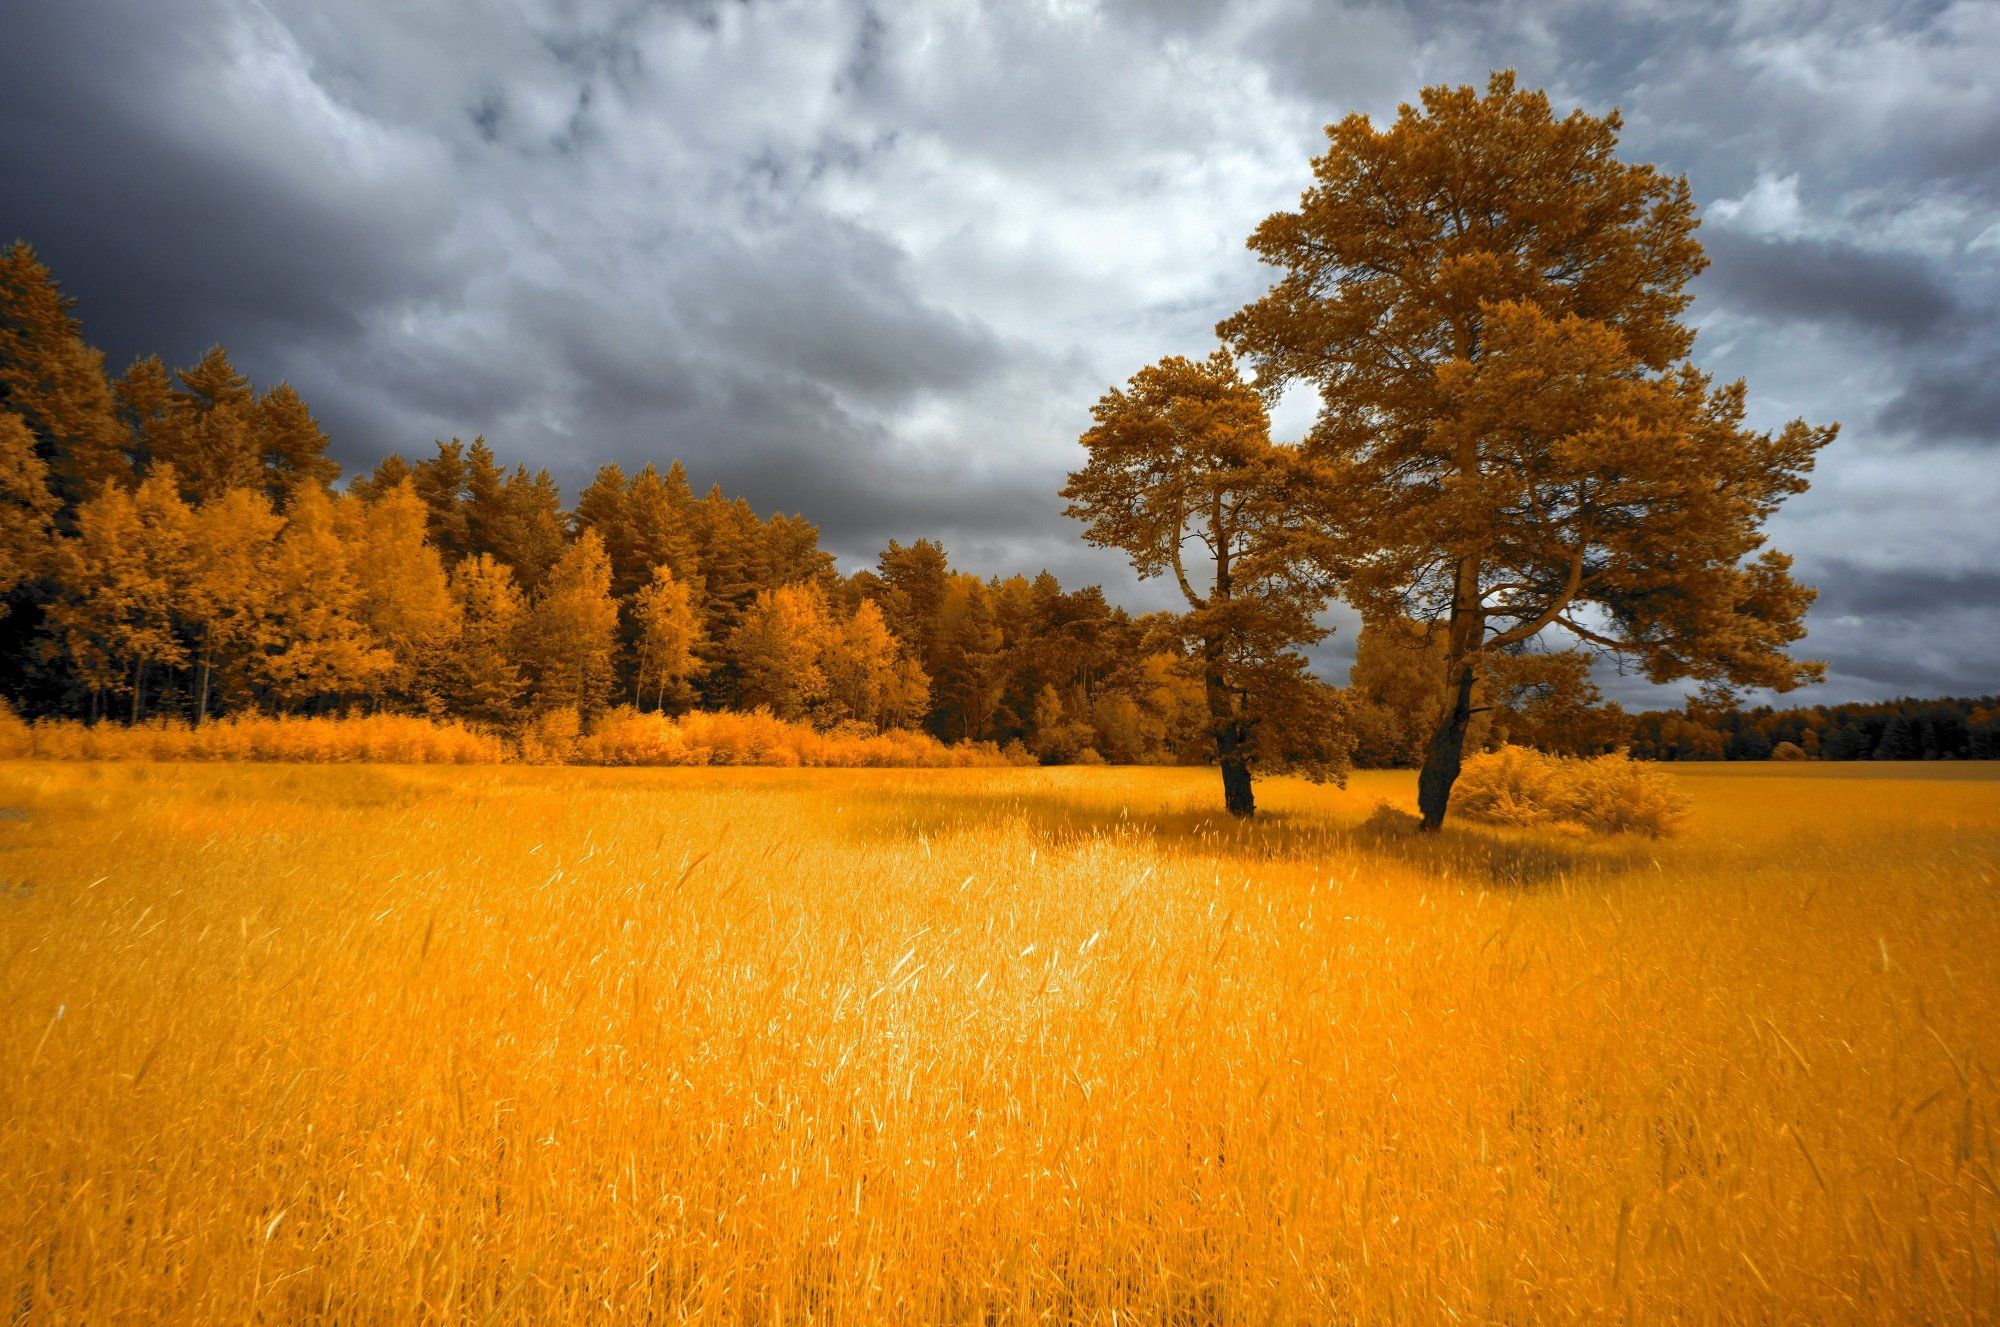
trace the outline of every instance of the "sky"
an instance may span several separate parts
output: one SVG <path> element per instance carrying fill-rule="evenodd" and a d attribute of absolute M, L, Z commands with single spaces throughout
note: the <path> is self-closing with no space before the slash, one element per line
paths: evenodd
<path fill-rule="evenodd" d="M 148 352 L 184 367 L 218 341 L 259 386 L 289 380 L 312 406 L 348 471 L 482 433 L 504 461 L 548 467 L 571 496 L 600 464 L 685 461 L 693 482 L 815 520 L 847 572 L 869 564 L 888 539 L 941 538 L 958 566 L 983 574 L 1050 569 L 1139 611 L 1170 603 L 1158 582 L 1137 583 L 1117 554 L 1085 547 L 1057 496 L 1097 396 L 1164 354 L 1206 354 L 1216 324 L 1271 283 L 1244 243 L 1259 219 L 1296 205 L 1327 124 L 1357 110 L 1384 122 L 1428 84 L 1474 83 L 1506 67 L 1565 107 L 1623 111 L 1623 154 L 1688 176 L 1713 265 L 1696 283 L 1697 363 L 1748 383 L 1753 424 L 1840 422 L 1813 482 L 1768 528 L 1819 594 L 1800 653 L 1830 665 L 1802 702 L 2000 692 L 2000 2 L 1864 0 L 1417 0 L 1403 4 L 1267 0 L 1013 0 L 1009 3 L 572 0 L 33 0 L 11 8 L 0 52 L 0 240 L 26 238 L 54 270 L 114 372 Z M 1320 671 L 1343 680 L 1355 624 L 1339 611 Z M 1280 439 L 1303 433 L 1314 403 L 1294 392 L 1273 417 Z M 1674 703 L 1635 680 L 1603 676 L 1627 705 Z"/>

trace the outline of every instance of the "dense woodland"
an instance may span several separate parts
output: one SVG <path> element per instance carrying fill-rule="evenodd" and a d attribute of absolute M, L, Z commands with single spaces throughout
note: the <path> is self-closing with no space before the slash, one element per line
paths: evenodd
<path fill-rule="evenodd" d="M 51 275 L 24 244 L 0 254 L 0 504 L 4 509 L 2 687 L 27 715 L 199 721 L 228 713 L 414 712 L 504 726 L 569 707 L 586 722 L 614 705 L 666 711 L 759 709 L 817 726 L 920 727 L 947 742 L 1017 743 L 1046 760 L 1175 761 L 1197 743 L 1204 721 L 1197 684 L 1170 633 L 1110 605 L 1097 587 L 1068 590 L 1051 575 L 980 578 L 955 569 L 937 542 L 890 543 L 874 568 L 842 576 L 805 518 L 757 515 L 744 499 L 693 491 L 682 466 L 602 469 L 568 509 L 549 474 L 505 463 L 483 439 L 443 441 L 417 460 L 393 455 L 344 487 L 308 405 L 285 383 L 258 391 L 218 348 L 178 372 L 148 357 L 111 380 Z"/>
<path fill-rule="evenodd" d="M 890 542 L 874 567 L 843 576 L 802 516 L 758 516 L 743 498 L 694 491 L 682 466 L 604 467 L 568 508 L 549 473 L 507 463 L 482 439 L 441 441 L 415 460 L 394 454 L 344 486 L 309 406 L 286 384 L 255 388 L 218 348 L 178 371 L 147 357 L 111 379 L 54 279 L 25 244 L 0 254 L 0 689 L 27 715 L 137 721 L 166 715 L 194 722 L 232 713 L 404 712 L 505 727 L 568 708 L 586 723 L 615 705 L 662 711 L 761 709 L 823 728 L 920 728 L 943 741 L 1015 744 L 1046 762 L 1204 760 L 1210 719 L 1186 634 L 1168 615 L 1131 617 L 1094 586 L 1067 590 L 1049 573 L 983 578 L 955 569 L 936 541 Z M 1585 653 L 1510 651 L 1482 682 L 1473 746 L 1515 742 L 1573 755 L 1628 747 L 1646 759 L 1992 758 L 1997 748 L 1995 699 L 1748 712 L 1698 700 L 1683 710 L 1628 716 L 1596 692 Z M 1391 619 L 1363 629 L 1351 685 L 1339 696 L 1358 765 L 1417 762 L 1430 718 L 1443 703 L 1440 633 Z"/>

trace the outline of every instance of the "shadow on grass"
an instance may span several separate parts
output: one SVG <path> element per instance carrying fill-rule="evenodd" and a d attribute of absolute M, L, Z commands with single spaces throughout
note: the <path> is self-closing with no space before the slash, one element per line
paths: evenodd
<path fill-rule="evenodd" d="M 1151 849 L 1199 858 L 1300 863 L 1373 860 L 1475 887 L 1532 888 L 1615 877 L 1652 866 L 1655 859 L 1651 845 L 1628 837 L 1605 840 L 1575 839 L 1555 832 L 1490 828 L 1457 820 L 1436 835 L 1417 832 L 1415 818 L 1382 806 L 1365 821 L 1312 812 L 1263 812 L 1248 821 L 1232 818 L 1219 808 L 1153 809 L 1074 802 L 1050 791 L 993 796 L 944 790 L 875 809 L 864 831 L 899 840 L 920 833 L 930 838 L 1023 824 L 1052 849 L 1074 848 L 1102 840 L 1136 839 Z"/>

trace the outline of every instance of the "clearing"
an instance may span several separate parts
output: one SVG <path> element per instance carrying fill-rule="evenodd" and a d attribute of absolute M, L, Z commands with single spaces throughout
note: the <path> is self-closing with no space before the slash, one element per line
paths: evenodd
<path fill-rule="evenodd" d="M 1378 800 L 1411 803 L 1412 775 L 1359 774 L 1346 791 L 1261 782 L 1268 821 L 1229 823 L 1213 770 L 773 771 L 8 763 L 0 773 L 0 1301 L 31 1321 L 629 1322 L 634 1321 L 1150 1322 L 1447 1320 L 1990 1321 L 1999 1316 L 2000 768 L 1968 765 L 1678 768 L 1696 807 L 1677 840 L 1594 842 L 1457 825 L 1433 841 L 1366 827 Z"/>

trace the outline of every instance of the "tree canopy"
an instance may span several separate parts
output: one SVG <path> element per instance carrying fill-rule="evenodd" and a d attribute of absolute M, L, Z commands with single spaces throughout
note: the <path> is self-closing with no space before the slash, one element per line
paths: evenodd
<path fill-rule="evenodd" d="M 1431 733 L 1419 793 L 1427 827 L 1441 824 L 1473 712 L 1473 688 L 1490 658 L 1551 628 L 1635 661 L 1653 681 L 1711 677 L 1783 690 L 1820 677 L 1820 666 L 1787 657 L 1813 593 L 1790 579 L 1788 558 L 1765 547 L 1761 524 L 1785 498 L 1803 490 L 1816 453 L 1835 432 L 1796 421 L 1772 434 L 1746 428 L 1743 384 L 1716 385 L 1689 362 L 1688 283 L 1704 265 L 1687 181 L 1617 158 L 1619 115 L 1553 114 L 1547 98 L 1495 73 L 1486 89 L 1432 87 L 1384 129 L 1357 114 L 1333 126 L 1298 210 L 1268 217 L 1249 246 L 1282 274 L 1269 292 L 1218 327 L 1271 391 L 1298 380 L 1317 388 L 1322 406 L 1303 448 L 1317 476 L 1304 514 L 1322 531 L 1344 595 L 1369 618 L 1404 616 L 1443 626 L 1445 704 Z"/>
<path fill-rule="evenodd" d="M 1250 772 L 1254 763 L 1324 775 L 1337 773 L 1344 759 L 1331 696 L 1310 676 L 1299 650 L 1327 634 L 1314 617 L 1327 603 L 1328 588 L 1316 569 L 1313 532 L 1289 516 L 1301 475 L 1291 451 L 1272 445 L 1264 401 L 1239 377 L 1228 355 L 1219 351 L 1202 363 L 1174 356 L 1137 372 L 1125 388 L 1108 391 L 1092 410 L 1095 423 L 1080 439 L 1089 459 L 1062 491 L 1070 515 L 1086 522 L 1086 540 L 1125 551 L 1142 578 L 1170 574 L 1188 608 L 1175 623 L 1201 668 L 1211 733 L 1231 814 L 1255 814 Z M 1190 573 L 1187 548 L 1198 544 L 1206 563 Z"/>

